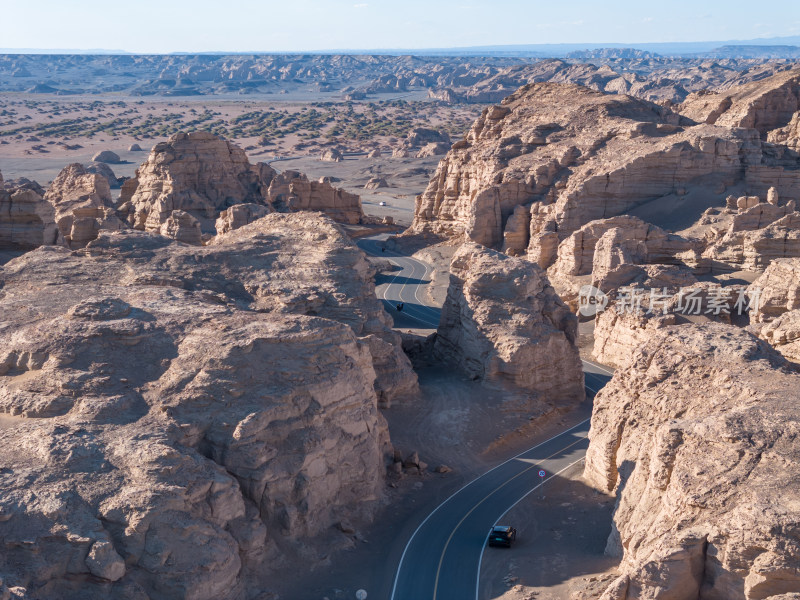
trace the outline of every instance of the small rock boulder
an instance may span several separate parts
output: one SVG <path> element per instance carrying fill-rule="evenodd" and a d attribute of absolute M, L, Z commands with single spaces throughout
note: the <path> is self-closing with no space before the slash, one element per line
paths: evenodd
<path fill-rule="evenodd" d="M 174 239 L 180 242 L 198 246 L 203 245 L 201 226 L 200 222 L 187 212 L 178 210 L 173 210 L 168 218 L 161 226 L 160 233 L 164 236 Z"/>
<path fill-rule="evenodd" d="M 382 188 L 387 188 L 388 184 L 385 178 L 379 177 L 373 177 L 365 184 L 364 189 L 371 190 Z"/>
<path fill-rule="evenodd" d="M 450 147 L 450 143 L 438 142 L 436 143 L 430 143 L 422 147 L 417 154 L 417 158 L 422 158 L 435 156 L 446 155 Z"/>
<path fill-rule="evenodd" d="M 115 153 L 109 150 L 105 150 L 97 153 L 92 157 L 92 161 L 95 162 L 113 164 L 119 164 L 122 162 L 119 156 Z"/>
<path fill-rule="evenodd" d="M 340 150 L 335 148 L 331 148 L 324 151 L 323 152 L 320 157 L 320 160 L 328 162 L 340 162 L 344 159 L 343 155 Z"/>
<path fill-rule="evenodd" d="M 91 548 L 85 562 L 91 573 L 95 576 L 112 582 L 117 581 L 125 575 L 126 571 L 125 563 L 109 541 L 102 540 L 94 543 Z"/>

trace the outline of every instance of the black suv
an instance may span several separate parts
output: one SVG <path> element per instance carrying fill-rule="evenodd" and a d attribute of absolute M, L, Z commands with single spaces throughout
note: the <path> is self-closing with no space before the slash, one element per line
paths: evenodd
<path fill-rule="evenodd" d="M 516 531 L 513 527 L 507 526 L 494 526 L 491 530 L 488 537 L 488 546 L 500 546 L 511 547 L 512 543 L 516 538 Z"/>

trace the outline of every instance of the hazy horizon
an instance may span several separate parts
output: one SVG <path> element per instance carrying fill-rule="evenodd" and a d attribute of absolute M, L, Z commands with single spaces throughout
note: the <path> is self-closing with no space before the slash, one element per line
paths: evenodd
<path fill-rule="evenodd" d="M 546 44 L 630 45 L 764 39 L 800 36 L 800 7 L 796 2 L 783 0 L 759 6 L 757 18 L 751 18 L 752 3 L 712 0 L 701 5 L 682 0 L 671 3 L 669 13 L 629 0 L 603 6 L 584 0 L 571 4 L 567 13 L 561 5 L 521 0 L 490 2 L 483 0 L 445 0 L 435 3 L 414 0 L 398 3 L 352 0 L 296 0 L 290 3 L 273 1 L 229 0 L 223 13 L 212 0 L 141 1 L 135 5 L 112 5 L 96 0 L 83 1 L 79 13 L 71 6 L 54 0 L 42 0 L 31 4 L 11 3 L 3 9 L 7 22 L 16 24 L 3 33 L 3 51 L 97 52 L 102 51 L 142 54 L 192 53 L 279 53 L 375 50 L 414 50 Z M 92 45 L 86 44 L 87 32 L 91 32 Z"/>

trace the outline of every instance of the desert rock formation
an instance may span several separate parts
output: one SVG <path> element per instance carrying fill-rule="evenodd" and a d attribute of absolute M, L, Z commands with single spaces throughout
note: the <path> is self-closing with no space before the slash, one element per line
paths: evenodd
<path fill-rule="evenodd" d="M 714 225 L 706 232 L 705 239 L 707 246 L 703 254 L 713 269 L 718 271 L 737 270 L 764 271 L 775 259 L 800 256 L 800 212 L 796 211 L 796 202 L 791 200 L 784 204 L 772 187 L 773 192 L 768 194 L 768 202 L 763 202 L 756 196 L 737 198 L 737 211 L 729 220 L 727 230 Z"/>
<path fill-rule="evenodd" d="M 589 222 L 630 212 L 655 224 L 667 222 L 672 230 L 690 226 L 710 205 L 725 205 L 725 194 L 740 192 L 765 197 L 772 186 L 786 203 L 796 198 L 800 187 L 800 158 L 768 152 L 757 130 L 697 124 L 661 106 L 627 96 L 608 95 L 575 85 L 540 83 L 525 86 L 495 106 L 486 109 L 463 140 L 455 143 L 418 201 L 410 234 L 429 232 L 501 248 L 507 225 L 518 205 L 527 206 L 531 215 L 530 244 L 546 243 L 547 250 L 531 248 L 540 264 L 552 257 L 552 232 L 561 240 Z M 519 237 L 519 222 L 513 220 L 513 236 Z"/>
<path fill-rule="evenodd" d="M 269 214 L 270 211 L 268 207 L 258 204 L 247 203 L 235 205 L 221 212 L 215 224 L 215 228 L 218 234 L 223 234 L 246 225 Z"/>
<path fill-rule="evenodd" d="M 452 362 L 471 376 L 483 379 L 505 381 L 535 393 L 555 403 L 561 403 L 584 399 L 582 366 L 576 345 L 577 319 L 555 293 L 543 271 L 536 264 L 467 242 L 456 252 L 451 263 L 450 283 L 434 347 L 434 353 L 445 360 Z"/>
<path fill-rule="evenodd" d="M 333 148 L 329 148 L 324 151 L 320 156 L 320 160 L 328 162 L 340 162 L 343 160 L 343 156 L 341 152 L 337 149 Z"/>
<path fill-rule="evenodd" d="M 211 226 L 219 213 L 233 204 L 246 203 L 265 203 L 268 182 L 263 179 L 261 165 L 251 166 L 243 150 L 210 133 L 199 132 L 190 134 L 175 134 L 169 141 L 155 145 L 146 162 L 138 168 L 136 178 L 124 184 L 120 200 L 122 213 L 128 212 L 131 227 L 157 232 L 173 210 L 183 210 L 199 220 L 206 231 Z"/>
<path fill-rule="evenodd" d="M 107 164 L 100 162 L 96 162 L 85 165 L 86 172 L 99 174 L 106 178 L 111 189 L 118 189 L 121 187 L 119 179 L 116 176 L 113 171 Z"/>
<path fill-rule="evenodd" d="M 282 210 L 305 210 L 324 211 L 334 218 L 349 223 L 358 222 L 362 215 L 359 197 L 333 187 L 328 183 L 310 181 L 302 174 L 295 172 L 278 173 L 265 163 L 251 164 L 243 150 L 219 137 L 204 131 L 187 134 L 177 134 L 168 141 L 155 146 L 146 162 L 138 168 L 136 178 L 125 183 L 120 199 L 120 211 L 127 216 L 132 227 L 157 232 L 172 212 L 177 209 L 186 212 L 199 221 L 204 232 L 213 234 L 216 220 L 222 212 L 236 204 L 260 204 L 272 209 L 274 204 L 279 204 Z"/>
<path fill-rule="evenodd" d="M 768 322 L 789 311 L 800 309 L 800 257 L 774 260 L 764 272 L 751 286 L 751 291 L 759 297 L 758 307 L 751 316 L 751 320 L 756 323 Z"/>
<path fill-rule="evenodd" d="M 627 366 L 637 348 L 655 335 L 656 331 L 676 324 L 676 317 L 673 313 L 663 314 L 646 314 L 645 311 L 619 310 L 617 304 L 613 304 L 596 316 L 594 335 L 593 359 L 602 364 L 620 368 Z"/>
<path fill-rule="evenodd" d="M 119 219 L 114 208 L 109 185 L 106 177 L 98 173 L 91 173 L 80 163 L 73 163 L 63 169 L 49 187 L 44 197 L 55 209 L 55 222 L 67 247 L 74 249 L 83 247 L 90 241 L 96 239 L 100 231 L 107 230 L 115 231 L 127 228 L 126 223 Z"/>
<path fill-rule="evenodd" d="M 59 243 L 60 234 L 55 222 L 55 212 L 51 204 L 42 198 L 41 194 L 32 186 L 20 185 L 16 182 L 4 182 L 0 172 L 0 249 L 27 250 L 35 248 L 42 245 Z"/>
<path fill-rule="evenodd" d="M 180 210 L 174 210 L 161 226 L 159 233 L 164 236 L 185 243 L 193 245 L 202 245 L 203 239 L 200 222 L 188 213 Z"/>
<path fill-rule="evenodd" d="M 618 499 L 606 552 L 622 556 L 621 577 L 608 588 L 602 599 L 744 598 L 748 600 L 762 599 L 800 590 L 800 578 L 796 569 L 796 533 L 800 519 L 796 500 L 800 478 L 800 452 L 796 443 L 800 378 L 774 350 L 742 329 L 719 324 L 673 326 L 653 331 L 650 339 L 640 346 L 629 362 L 595 398 L 585 472 L 586 480 L 604 491 L 615 491 Z"/>
<path fill-rule="evenodd" d="M 377 399 L 415 387 L 414 376 L 374 292 L 371 270 L 364 256 L 333 222 L 318 215 L 271 215 L 214 239 L 211 245 L 195 248 L 139 231 L 104 232 L 82 252 L 43 246 L 0 267 L 0 301 L 4 316 L 0 362 L 0 411 L 18 417 L 0 427 L 3 446 L 18 449 L 0 458 L 4 492 L 0 502 L 0 540 L 6 550 L 0 557 L 0 576 L 7 587 L 23 586 L 31 596 L 53 598 L 107 593 L 112 581 L 116 594 L 142 598 L 187 597 L 206 599 L 250 597 L 244 587 L 285 566 L 275 543 L 297 544 L 340 521 L 368 517 L 380 496 L 390 447 Z M 41 293 L 57 285 L 59 293 Z"/>
<path fill-rule="evenodd" d="M 797 135 L 797 116 L 800 111 L 800 68 L 795 68 L 767 78 L 717 92 L 706 90 L 690 95 L 678 109 L 683 114 L 698 122 L 721 125 L 729 127 L 744 127 L 758 130 L 763 139 L 796 147 L 800 143 L 800 139 Z"/>

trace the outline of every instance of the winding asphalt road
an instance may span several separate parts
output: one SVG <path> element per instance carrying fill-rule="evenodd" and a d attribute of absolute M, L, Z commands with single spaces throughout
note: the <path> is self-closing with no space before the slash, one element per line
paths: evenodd
<path fill-rule="evenodd" d="M 397 328 L 427 329 L 437 329 L 441 313 L 440 307 L 429 304 L 425 299 L 423 287 L 430 283 L 428 277 L 431 272 L 430 267 L 422 262 L 388 249 L 381 251 L 389 234 L 382 234 L 360 239 L 357 244 L 367 253 L 374 256 L 384 258 L 400 269 L 389 275 L 379 275 L 376 279 L 376 292 L 393 318 Z M 402 312 L 395 309 L 402 301 L 404 305 Z"/>
<path fill-rule="evenodd" d="M 584 459 L 588 443 L 589 422 L 593 397 L 607 382 L 613 373 L 603 366 L 583 360 L 587 399 L 578 410 L 578 424 L 497 466 L 470 482 L 443 502 L 424 519 L 409 539 L 401 556 L 389 600 L 481 600 L 479 581 L 480 567 L 488 532 L 512 508 L 530 493 L 546 491 L 547 481 Z M 399 327 L 436 328 L 441 310 L 426 303 L 420 287 L 428 284 L 429 267 L 422 262 L 389 250 L 381 251 L 387 235 L 361 239 L 358 245 L 370 254 L 384 257 L 402 269 L 379 283 L 378 292 Z M 401 301 L 406 304 L 402 314 L 395 310 L 396 304 Z M 540 470 L 545 472 L 545 478 L 539 476 Z"/>

